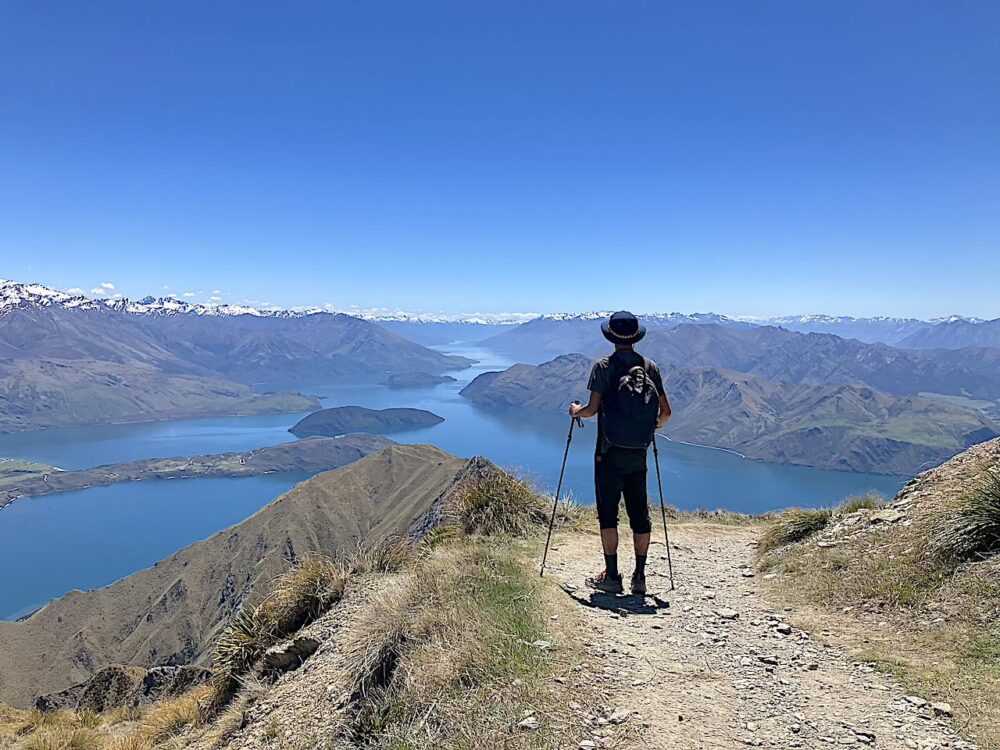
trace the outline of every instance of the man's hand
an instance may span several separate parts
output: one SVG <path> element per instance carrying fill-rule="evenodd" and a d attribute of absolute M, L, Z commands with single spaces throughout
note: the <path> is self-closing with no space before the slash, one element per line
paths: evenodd
<path fill-rule="evenodd" d="M 587 418 L 595 416 L 599 412 L 601 401 L 601 394 L 592 391 L 587 406 L 582 406 L 576 402 L 570 405 L 568 412 L 569 416 L 576 418 Z"/>
<path fill-rule="evenodd" d="M 660 394 L 660 413 L 656 425 L 656 429 L 662 428 L 670 419 L 672 412 L 669 402 L 666 395 Z"/>

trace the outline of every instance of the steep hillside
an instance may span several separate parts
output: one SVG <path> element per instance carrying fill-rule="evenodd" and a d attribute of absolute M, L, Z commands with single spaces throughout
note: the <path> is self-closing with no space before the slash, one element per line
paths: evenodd
<path fill-rule="evenodd" d="M 845 470 L 909 475 L 946 459 L 970 445 L 997 435 L 1000 427 L 977 412 L 917 397 L 897 398 L 862 385 L 802 385 L 768 380 L 719 368 L 703 367 L 669 368 L 663 373 L 674 414 L 664 433 L 675 439 L 730 449 L 755 459 Z M 564 411 L 572 400 L 587 400 L 586 385 L 592 361 L 583 355 L 567 355 L 538 366 L 516 365 L 503 372 L 481 374 L 461 392 L 463 396 L 481 405 Z"/>
<path fill-rule="evenodd" d="M 144 362 L 115 362 L 84 360 L 17 359 L 0 361 L 0 433 L 70 425 L 150 421 L 195 417 L 307 412 L 321 406 L 317 398 L 296 393 L 255 393 L 249 386 L 209 373 L 200 375 L 173 373 Z"/>
<path fill-rule="evenodd" d="M 394 446 L 350 465 L 303 482 L 242 523 L 183 550 L 152 567 L 97 591 L 69 593 L 20 623 L 0 622 L 0 700 L 17 705 L 29 705 L 37 694 L 57 692 L 78 683 L 110 663 L 149 666 L 204 661 L 208 647 L 221 627 L 262 583 L 270 580 L 292 561 L 312 552 L 336 557 L 362 541 L 398 534 L 418 533 L 431 522 L 444 497 L 457 487 L 471 464 L 428 446 Z"/>

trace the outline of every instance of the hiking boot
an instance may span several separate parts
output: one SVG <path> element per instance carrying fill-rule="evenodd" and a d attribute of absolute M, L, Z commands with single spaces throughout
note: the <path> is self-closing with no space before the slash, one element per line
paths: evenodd
<path fill-rule="evenodd" d="M 637 572 L 633 573 L 631 580 L 631 593 L 637 595 L 645 595 L 647 592 L 645 576 Z"/>
<path fill-rule="evenodd" d="M 602 571 L 599 575 L 586 579 L 586 584 L 592 588 L 605 593 L 616 594 L 623 593 L 624 588 L 623 585 L 622 576 L 615 577 L 608 574 L 607 571 Z"/>

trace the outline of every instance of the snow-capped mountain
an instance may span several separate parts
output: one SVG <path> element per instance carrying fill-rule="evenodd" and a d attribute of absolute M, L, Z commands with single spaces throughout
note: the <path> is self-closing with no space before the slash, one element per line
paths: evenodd
<path fill-rule="evenodd" d="M 732 327 L 747 327 L 753 323 L 741 319 L 715 313 L 690 313 L 672 312 L 668 313 L 642 313 L 636 314 L 646 326 L 673 327 L 684 324 L 717 324 Z M 606 320 L 614 311 L 591 311 L 580 313 L 555 313 L 538 316 L 539 320 L 552 321 L 589 321 Z"/>
<path fill-rule="evenodd" d="M 412 312 L 398 309 L 343 307 L 333 305 L 281 308 L 231 304 L 195 303 L 172 297 L 146 297 L 136 300 L 123 297 L 95 299 L 73 291 L 61 291 L 39 284 L 0 280 L 0 314 L 17 307 L 44 307 L 52 305 L 92 310 L 109 310 L 137 316 L 181 316 L 298 318 L 318 313 L 340 313 L 375 323 L 409 338 L 433 345 L 457 341 L 479 341 L 531 323 L 534 329 L 544 324 L 580 324 L 606 319 L 612 311 L 537 314 L 531 312 L 471 313 L 461 314 Z M 650 328 L 672 328 L 686 324 L 715 324 L 725 327 L 742 329 L 765 325 L 775 326 L 802 333 L 825 333 L 866 342 L 905 346 L 928 346 L 932 340 L 938 348 L 955 348 L 992 342 L 995 336 L 972 335 L 965 329 L 993 322 L 985 319 L 955 315 L 929 320 L 887 316 L 863 317 L 810 314 L 764 318 L 733 316 L 715 313 L 669 313 L 640 313 L 641 320 Z M 950 334 L 961 329 L 962 336 Z"/>
<path fill-rule="evenodd" d="M 69 308 L 97 309 L 100 303 L 82 295 L 77 295 L 57 290 L 38 284 L 24 284 L 9 280 L 0 279 L 0 312 L 15 307 L 46 307 L 52 305 L 57 305 Z"/>

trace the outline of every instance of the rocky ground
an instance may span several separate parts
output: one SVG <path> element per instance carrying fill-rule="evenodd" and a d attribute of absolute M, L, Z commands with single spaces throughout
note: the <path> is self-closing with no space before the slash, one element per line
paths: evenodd
<path fill-rule="evenodd" d="M 576 534 L 557 538 L 548 573 L 581 605 L 580 636 L 593 660 L 593 668 L 571 677 L 573 681 L 598 680 L 609 704 L 618 708 L 608 719 L 592 721 L 590 736 L 581 740 L 580 748 L 613 746 L 694 750 L 737 747 L 814 748 L 855 745 L 883 748 L 972 748 L 951 729 L 950 707 L 913 696 L 868 664 L 855 662 L 821 632 L 807 633 L 788 624 L 795 614 L 763 599 L 752 566 L 754 535 L 749 529 L 716 525 L 677 526 L 672 540 L 676 590 L 670 593 L 664 545 L 651 547 L 649 582 L 652 597 L 611 596 L 588 591 L 581 582 L 600 565 L 597 537 Z M 638 739 L 621 744 L 606 740 L 608 722 L 638 723 L 643 729 Z M 631 573 L 627 555 L 621 556 L 625 573 Z"/>

